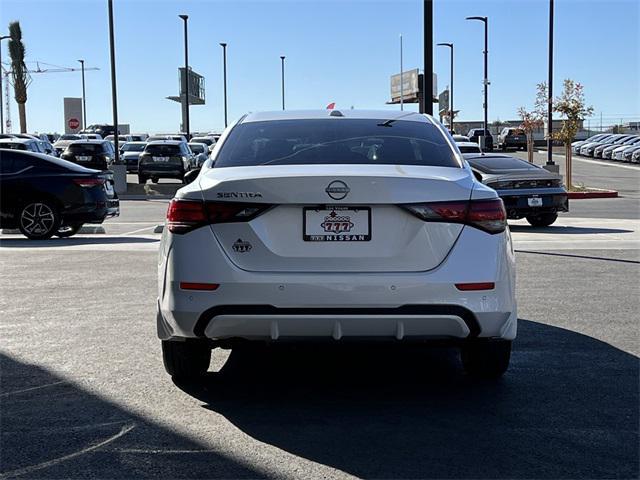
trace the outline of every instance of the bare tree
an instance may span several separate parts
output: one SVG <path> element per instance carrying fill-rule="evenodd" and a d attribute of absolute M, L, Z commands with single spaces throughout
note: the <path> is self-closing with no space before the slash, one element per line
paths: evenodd
<path fill-rule="evenodd" d="M 542 82 L 537 85 L 537 92 L 533 110 L 529 111 L 524 107 L 521 107 L 517 110 L 521 120 L 521 124 L 519 128 L 525 132 L 527 139 L 528 162 L 533 163 L 533 153 L 534 143 L 533 132 L 544 124 L 544 118 L 546 118 L 546 113 L 548 104 L 547 100 L 547 90 L 546 83 Z"/>
<path fill-rule="evenodd" d="M 565 183 L 568 189 L 572 189 L 572 155 L 571 144 L 580 127 L 581 122 L 593 113 L 593 106 L 586 106 L 584 95 L 584 89 L 581 84 L 570 79 L 565 79 L 563 85 L 563 91 L 561 95 L 555 99 L 553 107 L 554 111 L 560 113 L 563 117 L 562 128 L 553 134 L 553 138 L 563 142 L 565 149 Z"/>
<path fill-rule="evenodd" d="M 11 75 L 15 98 L 18 105 L 19 113 L 20 127 L 21 133 L 27 133 L 26 113 L 27 89 L 31 81 L 31 78 L 25 64 L 25 56 L 26 50 L 22 38 L 21 28 L 18 21 L 14 21 L 9 24 L 9 34 L 10 38 L 8 44 L 9 53 L 11 60 Z"/>

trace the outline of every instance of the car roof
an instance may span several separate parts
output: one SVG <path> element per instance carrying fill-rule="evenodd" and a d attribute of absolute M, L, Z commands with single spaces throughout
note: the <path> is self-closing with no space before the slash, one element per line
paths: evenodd
<path fill-rule="evenodd" d="M 479 144 L 475 142 L 467 141 L 455 141 L 456 145 L 461 146 L 469 146 L 478 147 L 479 149 Z"/>
<path fill-rule="evenodd" d="M 143 142 L 148 144 L 146 145 L 179 145 L 183 143 L 185 143 L 178 140 L 172 140 L 169 139 L 165 140 L 156 140 L 149 142 Z"/>
<path fill-rule="evenodd" d="M 36 139 L 30 138 L 28 139 L 16 137 L 11 137 L 13 138 L 0 138 L 0 142 L 5 143 L 16 143 L 25 144 L 36 141 Z"/>
<path fill-rule="evenodd" d="M 150 142 L 142 141 L 130 141 L 126 142 L 122 145 L 126 144 L 143 145 L 145 145 Z"/>
<path fill-rule="evenodd" d="M 106 142 L 106 140 L 102 139 L 83 139 L 81 140 L 74 140 L 71 144 L 75 145 L 80 144 L 102 144 Z"/>
<path fill-rule="evenodd" d="M 385 120 L 391 119 L 396 120 L 402 119 L 403 120 L 415 121 L 428 123 L 431 119 L 426 115 L 413 112 L 382 110 L 354 110 L 348 109 L 342 110 L 338 109 L 330 110 L 322 109 L 324 110 L 288 110 L 257 112 L 249 113 L 242 119 L 240 123 L 244 123 L 281 120 L 297 120 L 339 118 Z"/>

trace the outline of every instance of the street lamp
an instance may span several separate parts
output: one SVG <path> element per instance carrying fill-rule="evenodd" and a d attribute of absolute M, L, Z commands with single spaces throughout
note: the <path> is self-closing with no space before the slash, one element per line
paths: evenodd
<path fill-rule="evenodd" d="M 451 131 L 454 131 L 453 125 L 454 111 L 453 93 L 454 89 L 454 43 L 438 43 L 437 46 L 444 46 L 450 48 L 450 86 L 449 99 L 450 127 Z"/>
<path fill-rule="evenodd" d="M 281 78 L 282 100 L 282 110 L 285 110 L 285 60 L 286 56 L 280 56 L 281 62 Z"/>
<path fill-rule="evenodd" d="M 82 78 L 82 91 L 83 113 L 83 120 L 82 125 L 83 131 L 86 127 L 86 104 L 85 81 L 85 72 L 84 61 L 85 60 L 81 59 L 77 61 L 80 62 L 81 66 Z"/>
<path fill-rule="evenodd" d="M 183 112 L 183 126 L 188 140 L 190 137 L 189 98 L 189 74 L 188 51 L 188 15 L 182 14 L 178 16 L 184 21 L 184 47 L 185 63 L 183 79 L 184 87 L 184 99 L 182 104 Z"/>
<path fill-rule="evenodd" d="M 109 37 L 110 47 L 111 87 L 112 85 L 112 108 L 113 116 L 114 134 L 115 164 L 120 164 L 119 149 L 119 132 L 118 123 L 117 100 L 116 72 L 115 55 L 114 25 L 113 16 L 113 0 L 108 0 Z"/>
<path fill-rule="evenodd" d="M 224 115 L 225 129 L 228 125 L 227 104 L 227 60 L 226 51 L 227 43 L 220 43 L 223 49 L 223 77 L 224 99 Z"/>
<path fill-rule="evenodd" d="M 482 143 L 483 151 L 484 151 L 486 144 L 486 139 L 488 131 L 488 87 L 489 83 L 488 78 L 488 17 L 484 16 L 474 16 L 465 18 L 468 20 L 476 20 L 484 23 L 484 78 L 483 82 L 484 86 L 484 130 Z"/>
<path fill-rule="evenodd" d="M 554 165 L 552 154 L 552 139 L 551 137 L 553 129 L 552 119 L 553 107 L 553 46 L 554 14 L 554 0 L 550 0 L 549 19 L 549 34 L 548 57 L 548 108 L 548 117 L 547 124 L 548 122 L 547 132 L 548 136 L 547 141 L 547 165 Z"/>
<path fill-rule="evenodd" d="M 2 75 L 1 60 L 2 52 L 1 41 L 7 39 L 11 38 L 10 35 L 0 36 L 0 98 L 2 94 Z M 4 134 L 4 117 L 3 110 L 2 101 L 0 101 L 0 133 Z"/>

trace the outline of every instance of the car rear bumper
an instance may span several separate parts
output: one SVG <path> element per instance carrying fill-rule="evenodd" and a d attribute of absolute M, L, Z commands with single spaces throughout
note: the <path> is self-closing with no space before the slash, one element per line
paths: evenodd
<path fill-rule="evenodd" d="M 569 201 L 567 192 L 563 189 L 559 188 L 550 188 L 548 189 L 504 190 L 498 190 L 497 193 L 503 201 L 509 219 L 519 219 L 532 214 L 569 212 Z M 531 206 L 528 200 L 533 198 L 540 198 L 543 203 L 539 206 Z"/>
<path fill-rule="evenodd" d="M 233 265 L 217 243 L 212 241 L 208 226 L 183 235 L 163 234 L 160 256 L 157 324 L 159 337 L 164 340 L 200 337 L 214 340 L 241 339 L 274 341 L 289 340 L 311 340 L 382 339 L 391 341 L 430 338 L 463 339 L 479 337 L 513 339 L 516 334 L 515 268 L 509 232 L 491 235 L 466 226 L 448 257 L 440 266 L 427 272 L 393 273 L 283 273 L 247 272 Z M 180 290 L 180 281 L 215 283 L 220 284 L 216 291 Z M 491 282 L 495 284 L 494 289 L 477 291 L 459 291 L 455 283 Z M 207 255 L 198 246 L 207 245 Z"/>

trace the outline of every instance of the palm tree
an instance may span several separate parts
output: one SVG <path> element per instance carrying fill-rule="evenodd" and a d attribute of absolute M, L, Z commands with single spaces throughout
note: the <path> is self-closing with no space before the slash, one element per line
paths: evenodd
<path fill-rule="evenodd" d="M 22 41 L 22 35 L 20 25 L 18 21 L 14 21 L 9 24 L 9 32 L 10 38 L 8 44 L 9 54 L 11 59 L 12 81 L 16 101 L 18 105 L 21 133 L 27 133 L 26 116 L 27 89 L 31 81 L 31 78 L 25 64 L 25 47 Z"/>

